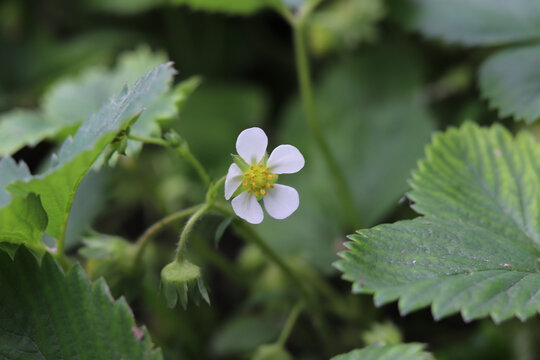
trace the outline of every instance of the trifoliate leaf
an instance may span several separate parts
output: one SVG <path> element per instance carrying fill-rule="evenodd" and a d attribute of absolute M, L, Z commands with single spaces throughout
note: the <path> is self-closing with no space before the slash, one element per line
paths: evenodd
<path fill-rule="evenodd" d="M 40 199 L 34 194 L 28 194 L 27 196 L 13 197 L 4 189 L 5 186 L 15 181 L 30 177 L 30 171 L 24 163 L 16 164 L 14 160 L 8 157 L 0 158 L 0 242 L 25 243 L 30 247 L 37 249 L 43 249 L 43 245 L 40 240 L 47 226 L 47 216 L 42 206 Z"/>
<path fill-rule="evenodd" d="M 373 345 L 365 348 L 352 351 L 346 354 L 339 355 L 332 358 L 331 360 L 429 360 L 433 359 L 432 355 L 424 351 L 424 345 L 413 343 L 408 344 L 378 345 Z"/>
<path fill-rule="evenodd" d="M 131 88 L 127 88 L 119 95 L 113 98 L 96 113 L 90 117 L 82 124 L 74 138 L 68 138 L 61 147 L 55 165 L 45 173 L 34 177 L 13 183 L 6 188 L 12 193 L 21 196 L 32 192 L 41 196 L 41 200 L 49 218 L 47 232 L 52 236 L 58 239 L 64 239 L 67 221 L 75 193 L 79 184 L 94 162 L 110 142 L 114 140 L 116 134 L 130 125 L 131 121 L 160 95 L 165 92 L 174 72 L 169 63 L 157 67 L 138 80 Z"/>
<path fill-rule="evenodd" d="M 116 301 L 112 298 L 104 281 L 100 279 L 91 285 L 81 268 L 77 264 L 65 276 L 51 256 L 47 252 L 39 265 L 32 253 L 20 246 L 13 260 L 4 252 L 0 251 L 0 293 L 10 295 L 0 297 L 0 357 L 15 360 L 60 359 L 102 360 L 111 359 L 162 359 L 161 351 L 153 348 L 151 339 L 146 329 L 137 327 L 132 313 L 124 298 Z"/>
<path fill-rule="evenodd" d="M 530 123 L 540 118 L 540 76 L 540 69 L 537 65 L 540 61 L 540 46 L 537 45 L 505 50 L 491 57 L 482 65 L 480 73 L 480 87 L 483 96 L 487 98 L 492 106 L 498 109 L 501 117 L 512 116 L 518 120 L 523 120 Z"/>
<path fill-rule="evenodd" d="M 449 42 L 455 42 L 468 45 L 492 45 L 540 39 L 540 2 L 532 0 L 409 0 L 412 12 L 406 21 L 409 26 L 430 37 L 439 38 Z"/>
<path fill-rule="evenodd" d="M 514 138 L 500 125 L 484 128 L 468 123 L 460 128 L 436 135 L 426 151 L 427 156 L 413 174 L 409 196 L 414 203 L 413 208 L 423 216 L 418 218 L 358 231 L 347 245 L 349 249 L 340 255 L 344 258 L 335 265 L 344 273 L 344 278 L 353 282 L 353 292 L 375 294 L 375 304 L 380 305 L 399 299 L 399 307 L 402 314 L 430 305 L 436 319 L 458 312 L 468 321 L 490 315 L 497 322 L 516 316 L 525 319 L 537 313 L 540 306 L 540 147 L 530 135 L 523 133 Z"/>

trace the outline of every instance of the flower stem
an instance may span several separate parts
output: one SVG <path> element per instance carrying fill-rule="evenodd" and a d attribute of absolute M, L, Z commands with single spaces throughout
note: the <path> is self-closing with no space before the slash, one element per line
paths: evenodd
<path fill-rule="evenodd" d="M 298 302 L 292 310 L 281 333 L 277 342 L 282 348 L 285 346 L 286 342 L 290 335 L 293 329 L 297 319 L 301 312 L 305 308 L 303 302 Z"/>
<path fill-rule="evenodd" d="M 212 205 L 208 202 L 207 202 L 197 210 L 189 219 L 181 232 L 176 251 L 176 261 L 182 261 L 183 259 L 184 251 L 183 251 L 187 242 L 189 234 L 195 224 L 209 209 Z"/>
<path fill-rule="evenodd" d="M 128 135 L 128 139 L 156 145 L 169 148 L 173 150 L 182 158 L 188 161 L 196 171 L 201 179 L 203 180 L 206 186 L 211 186 L 211 180 L 209 176 L 204 168 L 200 162 L 191 152 L 187 143 L 184 141 L 179 145 L 173 145 L 167 141 L 160 138 L 156 138 L 142 137 L 134 135 Z"/>
<path fill-rule="evenodd" d="M 310 132 L 322 154 L 327 167 L 332 179 L 341 203 L 344 205 L 347 218 L 347 225 L 353 229 L 359 221 L 359 216 L 350 190 L 343 173 L 323 134 L 317 116 L 314 100 L 311 80 L 310 75 L 310 67 L 307 53 L 305 37 L 305 26 L 306 20 L 315 5 L 305 9 L 292 24 L 294 36 L 294 44 L 298 79 L 303 107 Z M 318 4 L 317 1 L 312 3 Z"/>
<path fill-rule="evenodd" d="M 160 231 L 165 227 L 171 223 L 194 214 L 202 206 L 202 204 L 178 211 L 163 218 L 152 225 L 140 236 L 136 243 L 136 247 L 134 259 L 134 263 L 136 264 L 139 262 L 143 252 L 146 246 L 154 235 Z"/>

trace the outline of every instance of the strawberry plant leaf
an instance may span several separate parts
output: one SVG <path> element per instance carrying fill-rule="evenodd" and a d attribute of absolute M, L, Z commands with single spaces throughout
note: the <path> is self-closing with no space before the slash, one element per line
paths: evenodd
<path fill-rule="evenodd" d="M 77 76 L 61 80 L 52 85 L 43 97 L 41 111 L 15 110 L 2 115 L 0 119 L 0 155 L 12 154 L 25 146 L 33 146 L 44 139 L 63 138 L 74 133 L 83 121 L 96 112 L 113 96 L 119 93 L 125 85 L 131 86 L 141 76 L 154 67 L 167 61 L 166 54 L 158 52 L 152 53 L 148 47 L 140 47 L 134 51 L 125 53 L 121 55 L 115 68 L 110 70 L 100 67 L 92 67 Z M 172 117 L 176 115 L 175 102 L 182 96 L 178 90 L 165 94 L 149 106 L 153 110 L 144 116 L 143 123 L 148 123 L 152 125 L 139 125 L 139 129 L 145 129 L 150 127 L 153 132 L 156 125 L 152 123 L 157 119 L 149 117 L 152 114 L 161 118 L 165 116 Z M 143 136 L 150 135 L 147 130 Z"/>
<path fill-rule="evenodd" d="M 540 308 L 540 147 L 530 135 L 523 133 L 514 138 L 500 125 L 484 128 L 468 123 L 458 129 L 450 129 L 445 133 L 436 135 L 426 151 L 426 159 L 421 161 L 411 180 L 412 191 L 407 195 L 414 202 L 413 209 L 422 215 L 418 218 L 358 231 L 347 245 L 349 250 L 341 253 L 342 259 L 335 264 L 344 274 L 344 278 L 353 282 L 353 292 L 375 294 L 375 304 L 380 305 L 399 299 L 399 309 L 403 315 L 429 305 L 436 320 L 460 311 L 466 322 L 490 315 L 497 323 L 515 316 L 523 320 L 537 313 Z"/>
<path fill-rule="evenodd" d="M 448 41 L 468 45 L 494 45 L 540 39 L 540 2 L 533 0 L 515 0 L 511 1 L 501 0 L 410 0 L 411 14 L 404 19 L 407 25 L 429 37 L 438 38 Z"/>
<path fill-rule="evenodd" d="M 538 65 L 540 61 L 540 45 L 535 45 L 505 50 L 489 58 L 482 66 L 480 72 L 480 88 L 483 96 L 489 100 L 491 106 L 499 110 L 501 117 L 512 116 L 517 120 L 523 120 L 530 123 L 540 118 L 540 79 L 540 69 Z"/>
<path fill-rule="evenodd" d="M 339 355 L 332 358 L 331 360 L 428 360 L 433 359 L 432 355 L 424 351 L 424 344 L 411 343 L 408 344 L 372 345 L 362 349 L 354 350 L 346 354 Z"/>
<path fill-rule="evenodd" d="M 131 88 L 125 88 L 121 94 L 113 98 L 96 113 L 88 118 L 81 126 L 75 136 L 66 140 L 63 144 L 58 154 L 54 156 L 54 165 L 45 173 L 10 184 L 7 188 L 13 195 L 24 196 L 29 193 L 34 193 L 38 194 L 49 217 L 47 232 L 57 239 L 64 240 L 67 221 L 75 193 L 80 182 L 103 151 L 115 138 L 119 132 L 128 128 L 136 117 L 159 96 L 165 92 L 174 72 L 170 63 L 158 66 L 139 79 Z"/>
<path fill-rule="evenodd" d="M 28 196 L 18 197 L 13 197 L 3 188 L 7 185 L 17 180 L 23 179 L 30 176 L 30 172 L 24 163 L 16 164 L 14 160 L 8 157 L 0 158 L 0 242 L 25 243 L 29 246 L 35 249 L 44 249 L 40 239 L 47 225 L 47 216 L 42 206 L 39 198 L 34 194 L 28 194 Z"/>
<path fill-rule="evenodd" d="M 4 251 L 0 251 L 0 293 L 7 296 L 0 296 L 0 357 L 13 360 L 56 359 L 142 359 L 162 359 L 161 350 L 153 348 L 150 336 L 144 327 L 140 328 L 135 324 L 133 314 L 123 298 L 116 301 L 111 297 L 108 287 L 102 278 L 91 285 L 80 265 L 74 266 L 65 276 L 50 254 L 46 253 L 40 264 L 28 250 L 22 246 L 16 252 L 13 259 Z"/>

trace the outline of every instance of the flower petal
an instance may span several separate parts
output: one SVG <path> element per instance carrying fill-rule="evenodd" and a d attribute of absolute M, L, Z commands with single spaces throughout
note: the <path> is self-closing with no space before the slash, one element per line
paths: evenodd
<path fill-rule="evenodd" d="M 297 191 L 293 187 L 277 184 L 275 184 L 273 189 L 268 189 L 268 193 L 263 198 L 266 210 L 274 219 L 284 219 L 291 215 L 299 206 L 299 196 Z"/>
<path fill-rule="evenodd" d="M 236 143 L 236 148 L 238 153 L 249 165 L 253 165 L 259 163 L 262 159 L 266 152 L 268 141 L 267 137 L 264 131 L 257 127 L 252 127 L 254 128 L 249 128 L 241 132 L 238 137 Z"/>
<path fill-rule="evenodd" d="M 231 203 L 234 211 L 240 217 L 250 223 L 254 224 L 258 224 L 262 222 L 264 215 L 261 207 L 256 198 L 253 194 L 247 192 L 243 192 L 238 196 L 233 199 Z"/>
<path fill-rule="evenodd" d="M 243 174 L 241 170 L 237 165 L 233 163 L 229 168 L 226 178 L 225 183 L 225 200 L 229 200 L 233 194 L 240 185 L 242 181 L 241 177 Z"/>
<path fill-rule="evenodd" d="M 291 145 L 280 145 L 273 150 L 268 160 L 267 165 L 270 169 L 271 172 L 279 174 L 286 174 L 295 173 L 302 169 L 305 163 L 304 158 L 300 152 L 297 148 Z"/>

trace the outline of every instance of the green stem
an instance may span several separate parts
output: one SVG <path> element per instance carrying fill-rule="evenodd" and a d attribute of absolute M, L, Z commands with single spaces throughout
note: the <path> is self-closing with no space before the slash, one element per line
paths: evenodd
<path fill-rule="evenodd" d="M 314 316 L 315 323 L 321 334 L 326 350 L 331 349 L 330 333 L 324 319 L 322 309 L 316 296 L 306 287 L 304 282 L 288 264 L 284 260 L 278 253 L 274 251 L 254 229 L 243 220 L 239 220 L 231 210 L 215 203 L 212 208 L 223 215 L 236 217 L 232 224 L 235 229 L 244 240 L 251 242 L 257 246 L 267 257 L 271 261 L 278 266 L 283 273 L 292 281 L 300 293 L 301 296 L 310 309 Z"/>
<path fill-rule="evenodd" d="M 282 348 L 285 346 L 286 342 L 290 335 L 293 329 L 297 319 L 301 312 L 305 308 L 303 302 L 298 302 L 295 306 L 291 312 L 281 333 L 277 342 Z"/>
<path fill-rule="evenodd" d="M 140 236 L 136 243 L 136 247 L 134 260 L 134 264 L 138 264 L 144 250 L 146 246 L 154 235 L 160 231 L 165 227 L 171 223 L 189 216 L 193 214 L 203 206 L 202 204 L 178 211 L 163 218 L 152 225 Z"/>
<path fill-rule="evenodd" d="M 162 139 L 158 138 L 142 137 L 130 134 L 129 136 L 128 134 L 128 139 L 129 139 L 145 143 L 152 144 L 165 147 L 170 147 L 169 143 L 166 141 Z"/>
<path fill-rule="evenodd" d="M 179 145 L 173 145 L 165 140 L 158 138 L 142 137 L 134 135 L 128 135 L 128 139 L 156 145 L 169 148 L 173 150 L 181 157 L 188 161 L 196 171 L 201 179 L 203 180 L 206 186 L 211 186 L 211 180 L 209 176 L 200 162 L 191 152 L 187 143 L 185 142 Z"/>
<path fill-rule="evenodd" d="M 180 262 L 183 260 L 184 249 L 188 239 L 188 235 L 199 218 L 201 218 L 209 209 L 213 205 L 209 202 L 207 202 L 202 206 L 191 216 L 181 232 L 176 252 L 176 260 Z"/>
<path fill-rule="evenodd" d="M 303 107 L 310 132 L 322 154 L 340 200 L 346 211 L 347 225 L 353 229 L 359 222 L 359 216 L 350 190 L 343 173 L 324 136 L 319 124 L 316 112 L 310 75 L 309 59 L 307 53 L 305 37 L 305 21 L 312 8 L 308 8 L 301 15 L 292 25 L 294 34 L 294 43 L 299 86 Z"/>

